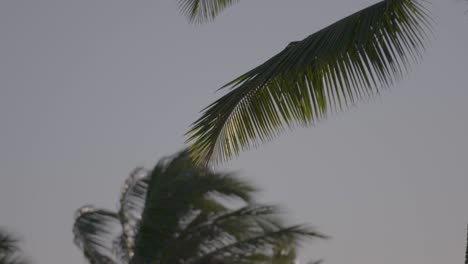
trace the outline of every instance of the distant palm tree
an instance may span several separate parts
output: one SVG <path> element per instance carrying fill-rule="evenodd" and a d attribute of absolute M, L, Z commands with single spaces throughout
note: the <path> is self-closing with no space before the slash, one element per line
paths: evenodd
<path fill-rule="evenodd" d="M 255 190 L 250 184 L 229 173 L 220 173 L 200 168 L 194 165 L 187 152 L 182 152 L 174 157 L 161 160 L 151 172 L 140 168 L 135 170 L 126 181 L 123 188 L 117 212 L 87 206 L 80 208 L 77 212 L 73 230 L 76 243 L 90 263 L 177 264 L 273 264 L 275 259 L 295 257 L 295 249 L 301 240 L 307 238 L 323 238 L 324 236 L 302 225 L 284 226 L 278 215 L 277 207 L 254 203 L 252 196 Z M 240 203 L 240 207 L 233 206 Z M 279 264 L 286 262 L 275 262 Z"/>
<path fill-rule="evenodd" d="M 215 163 L 227 160 L 256 145 L 270 140 L 287 128 L 311 125 L 322 119 L 326 118 L 328 114 L 344 110 L 360 101 L 366 100 L 379 94 L 382 89 L 390 86 L 407 72 L 411 62 L 419 60 L 428 38 L 427 34 L 431 29 L 431 21 L 424 4 L 425 0 L 384 0 L 348 16 L 326 27 L 299 41 L 291 42 L 285 49 L 262 64 L 226 84 L 223 88 L 230 88 L 229 92 L 207 107 L 200 118 L 193 123 L 187 142 L 191 143 L 191 154 L 197 164 L 207 165 L 210 161 Z M 212 20 L 224 9 L 239 1 L 235 0 L 178 0 L 181 11 L 194 23 L 200 23 Z"/>
<path fill-rule="evenodd" d="M 18 246 L 18 240 L 6 231 L 2 229 L 0 229 L 0 264 L 27 264 L 29 263 L 21 254 L 20 250 Z"/>

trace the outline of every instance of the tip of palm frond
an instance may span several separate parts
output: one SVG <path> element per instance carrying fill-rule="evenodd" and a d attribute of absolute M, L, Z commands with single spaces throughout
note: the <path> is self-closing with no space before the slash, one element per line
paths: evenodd
<path fill-rule="evenodd" d="M 178 0 L 177 3 L 180 11 L 187 19 L 190 24 L 202 24 L 210 22 L 214 20 L 222 11 L 240 0 Z"/>

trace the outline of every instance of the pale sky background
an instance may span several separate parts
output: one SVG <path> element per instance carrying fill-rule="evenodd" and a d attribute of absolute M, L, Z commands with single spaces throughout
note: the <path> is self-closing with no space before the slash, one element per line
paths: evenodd
<path fill-rule="evenodd" d="M 177 11 L 176 0 L 0 0 L 0 225 L 18 233 L 24 241 L 24 251 L 36 263 L 86 263 L 72 241 L 73 212 L 85 203 L 115 209 L 120 188 L 129 171 L 138 165 L 153 166 L 158 159 L 184 148 L 184 134 L 201 109 L 224 93 L 213 93 L 220 86 L 274 55 L 291 41 L 300 39 L 349 14 L 376 2 L 372 0 L 265 0 L 243 1 L 225 12 L 213 23 L 202 26 L 191 26 Z M 306 244 L 301 252 L 301 260 L 324 258 L 328 264 L 396 263 L 427 264 L 463 263 L 468 215 L 468 81 L 468 4 L 453 0 L 432 0 L 431 8 L 436 21 L 434 38 L 421 63 L 414 65 L 412 73 L 379 99 L 333 117 L 313 128 L 295 130 L 256 150 L 243 153 L 239 158 L 223 167 L 236 170 L 262 187 L 261 200 L 280 204 L 287 208 L 292 221 L 309 223 L 334 238 Z"/>

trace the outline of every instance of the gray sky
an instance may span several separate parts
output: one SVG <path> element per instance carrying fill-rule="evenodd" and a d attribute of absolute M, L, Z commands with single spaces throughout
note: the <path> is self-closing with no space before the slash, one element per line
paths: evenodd
<path fill-rule="evenodd" d="M 18 232 L 24 240 L 25 251 L 37 263 L 84 263 L 81 253 L 73 246 L 71 230 L 74 210 L 86 203 L 115 209 L 121 185 L 130 170 L 139 165 L 150 167 L 160 158 L 184 148 L 184 134 L 201 109 L 223 93 L 213 93 L 217 88 L 280 51 L 289 41 L 298 40 L 342 17 L 378 1 L 372 0 L 266 0 L 244 1 L 222 14 L 216 22 L 202 26 L 190 26 L 177 10 L 175 0 L 2 0 L 0 4 L 0 224 Z M 468 103 L 467 74 L 468 56 L 468 5 L 455 1 L 433 0 L 432 9 L 436 18 L 435 37 L 422 63 L 415 65 L 410 75 L 378 100 L 337 115 L 313 128 L 295 130 L 256 150 L 243 153 L 240 158 L 224 166 L 252 180 L 264 189 L 260 196 L 263 201 L 279 203 L 288 208 L 289 217 L 296 222 L 307 222 L 334 238 L 328 241 L 308 243 L 301 254 L 302 259 L 323 258 L 329 263 L 403 263 L 422 264 L 463 263 L 468 212 Z"/>

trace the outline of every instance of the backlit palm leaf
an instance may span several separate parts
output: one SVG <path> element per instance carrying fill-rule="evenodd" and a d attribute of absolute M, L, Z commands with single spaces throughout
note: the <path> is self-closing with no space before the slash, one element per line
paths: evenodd
<path fill-rule="evenodd" d="M 230 87 L 231 91 L 207 107 L 200 118 L 193 123 L 187 142 L 191 143 L 191 154 L 197 164 L 207 165 L 211 160 L 215 163 L 227 160 L 260 143 L 267 142 L 278 134 L 286 127 L 291 128 L 297 125 L 310 125 L 326 117 L 328 113 L 343 110 L 359 101 L 373 97 L 383 88 L 387 87 L 407 71 L 410 61 L 419 59 L 427 38 L 426 34 L 430 27 L 430 20 L 423 5 L 416 0 L 386 0 L 378 3 L 351 15 L 319 31 L 300 41 L 290 43 L 285 49 L 264 63 L 234 80 L 223 87 Z"/>
<path fill-rule="evenodd" d="M 82 249 L 85 256 L 91 264 L 112 264 L 117 263 L 113 258 L 112 245 L 112 241 L 114 237 L 113 230 L 118 224 L 117 214 L 106 210 L 96 209 L 90 206 L 84 206 L 78 210 L 75 217 L 75 221 L 73 229 L 74 237 L 74 241 L 77 246 Z"/>
<path fill-rule="evenodd" d="M 252 187 L 245 182 L 237 179 L 232 175 L 226 174 L 219 174 L 206 170 L 201 170 L 194 166 L 188 154 L 184 152 L 172 159 L 165 160 L 157 165 L 151 173 L 146 200 L 140 227 L 137 232 L 135 247 L 135 255 L 139 257 L 137 263 L 141 262 L 146 263 L 153 259 L 160 259 L 169 255 L 167 248 L 167 241 L 171 240 L 175 234 L 181 233 L 186 225 L 180 221 L 193 214 L 194 210 L 211 210 L 213 207 L 211 202 L 209 209 L 202 206 L 208 204 L 200 202 L 206 199 L 208 194 L 215 194 L 219 196 L 239 198 L 246 201 L 251 200 Z"/>
<path fill-rule="evenodd" d="M 302 226 L 294 226 L 286 228 L 269 228 L 266 230 L 262 230 L 258 233 L 254 232 L 242 239 L 235 240 L 231 242 L 224 240 L 220 240 L 216 241 L 217 247 L 210 251 L 205 253 L 197 259 L 189 263 L 192 264 L 201 264 L 219 261 L 219 263 L 224 263 L 223 259 L 227 259 L 226 263 L 250 263 L 245 260 L 252 261 L 250 257 L 258 254 L 258 252 L 272 252 L 276 248 L 287 243 L 294 247 L 297 242 L 306 237 L 321 237 L 320 234 L 312 232 L 308 229 Z M 270 257 L 270 261 L 274 258 Z"/>
<path fill-rule="evenodd" d="M 221 11 L 239 1 L 240 0 L 178 0 L 178 4 L 181 11 L 188 18 L 191 23 L 201 23 L 209 21 L 214 19 Z"/>
<path fill-rule="evenodd" d="M 139 227 L 142 213 L 144 208 L 149 179 L 148 174 L 149 172 L 143 168 L 139 167 L 134 170 L 126 180 L 122 189 L 120 201 L 120 207 L 118 212 L 118 216 L 121 226 L 121 233 L 114 242 L 115 252 L 119 254 L 119 258 L 124 261 L 128 261 L 133 253 L 135 232 Z"/>

